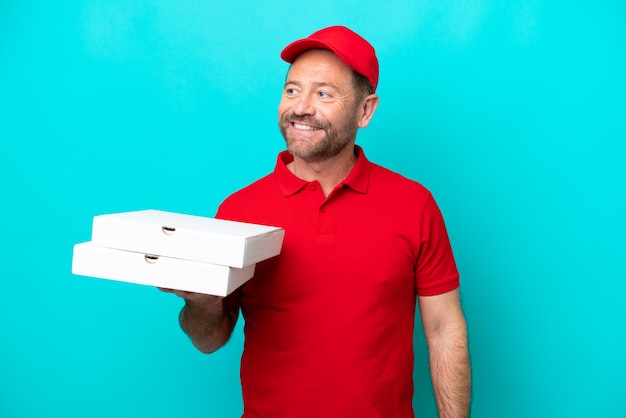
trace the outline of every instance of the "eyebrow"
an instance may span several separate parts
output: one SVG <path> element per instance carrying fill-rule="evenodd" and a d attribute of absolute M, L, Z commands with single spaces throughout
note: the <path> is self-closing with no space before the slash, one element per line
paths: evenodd
<path fill-rule="evenodd" d="M 323 87 L 329 87 L 337 91 L 339 91 L 339 89 L 335 84 L 326 82 L 314 82 L 313 84 L 316 88 Z M 284 86 L 286 86 L 290 84 L 295 84 L 293 85 L 301 86 L 300 82 L 288 79 L 285 82 Z"/>

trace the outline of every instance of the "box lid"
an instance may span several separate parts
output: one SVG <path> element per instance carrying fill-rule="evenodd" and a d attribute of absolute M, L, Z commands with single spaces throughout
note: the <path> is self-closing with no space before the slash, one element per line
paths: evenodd
<path fill-rule="evenodd" d="M 278 227 L 240 222 L 155 210 L 136 211 L 94 216 L 92 231 L 92 242 L 96 245 L 130 251 L 134 251 L 221 265 L 240 268 L 250 265 L 279 254 L 284 236 L 284 230 Z"/>

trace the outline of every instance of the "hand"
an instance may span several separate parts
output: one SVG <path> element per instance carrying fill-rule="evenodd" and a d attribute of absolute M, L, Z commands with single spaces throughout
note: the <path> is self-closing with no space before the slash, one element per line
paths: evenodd
<path fill-rule="evenodd" d="M 179 290 L 175 289 L 164 288 L 158 287 L 160 291 L 168 293 L 172 293 L 179 297 L 191 302 L 199 304 L 215 304 L 221 301 L 224 297 L 205 294 L 186 291 Z"/>

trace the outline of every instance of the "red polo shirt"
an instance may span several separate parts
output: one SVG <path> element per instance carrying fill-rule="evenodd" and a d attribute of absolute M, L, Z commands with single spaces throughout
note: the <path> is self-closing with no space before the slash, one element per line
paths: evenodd
<path fill-rule="evenodd" d="M 358 161 L 347 177 L 326 199 L 318 182 L 306 182 L 294 176 L 285 165 L 294 159 L 288 152 L 280 153 L 274 172 L 229 197 L 219 208 L 218 218 L 278 226 L 286 230 L 281 256 L 257 264 L 255 276 L 230 298 L 236 303 L 238 297 L 245 323 L 245 342 L 241 365 L 241 378 L 244 403 L 244 417 L 288 418 L 381 417 L 413 418 L 413 330 L 417 295 L 435 295 L 458 288 L 459 277 L 442 217 L 432 195 L 421 185 L 368 161 L 361 149 L 357 146 Z"/>

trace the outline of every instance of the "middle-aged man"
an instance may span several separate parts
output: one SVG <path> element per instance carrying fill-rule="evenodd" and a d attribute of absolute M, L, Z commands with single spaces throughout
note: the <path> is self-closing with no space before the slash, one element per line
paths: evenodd
<path fill-rule="evenodd" d="M 279 154 L 274 172 L 230 196 L 219 207 L 217 218 L 279 226 L 286 230 L 281 255 L 258 264 L 254 278 L 226 298 L 174 291 L 186 301 L 180 315 L 181 326 L 199 350 L 210 353 L 227 343 L 241 310 L 245 323 L 245 341 L 240 371 L 245 417 L 285 418 L 332 417 L 413 417 L 413 334 L 417 298 L 430 356 L 431 375 L 440 417 L 468 417 L 471 381 L 466 325 L 459 298 L 459 278 L 443 219 L 431 194 L 422 185 L 368 161 L 362 149 L 355 145 L 357 129 L 367 127 L 377 107 L 378 62 L 373 46 L 348 28 L 334 25 L 288 45 L 280 55 L 290 65 L 278 111 L 279 127 L 288 149 Z"/>

